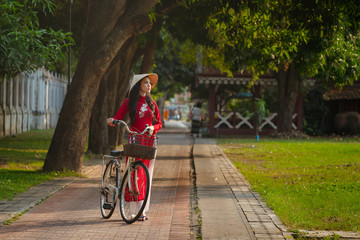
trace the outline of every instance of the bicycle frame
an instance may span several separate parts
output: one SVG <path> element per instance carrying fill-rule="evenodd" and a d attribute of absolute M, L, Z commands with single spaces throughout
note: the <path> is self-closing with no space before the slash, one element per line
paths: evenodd
<path fill-rule="evenodd" d="M 115 193 L 112 205 L 116 203 L 119 195 L 119 191 L 121 180 L 122 182 L 121 171 L 121 164 L 118 160 L 123 158 L 123 156 L 121 157 L 116 157 L 108 155 L 104 155 L 103 157 L 102 172 L 104 172 L 105 158 L 110 158 L 109 161 L 114 160 L 115 160 L 116 166 L 120 175 L 119 179 L 117 179 L 117 184 L 119 187 L 114 186 L 110 184 L 105 187 L 109 188 L 107 189 L 104 188 L 104 181 L 102 177 L 101 187 L 102 185 L 102 190 L 112 195 L 115 191 Z M 129 192 L 133 193 L 134 192 L 139 192 L 139 188 L 138 184 L 137 177 L 136 177 L 136 181 L 134 181 L 135 184 L 134 189 L 131 179 L 131 172 L 133 171 L 129 171 L 129 174 L 127 175 L 128 181 L 128 186 Z M 128 171 L 128 170 L 131 166 L 134 161 L 135 163 L 135 158 L 129 157 L 128 156 L 128 161 L 127 161 L 124 169 L 123 170 L 124 173 Z M 137 173 L 134 175 L 137 176 Z"/>

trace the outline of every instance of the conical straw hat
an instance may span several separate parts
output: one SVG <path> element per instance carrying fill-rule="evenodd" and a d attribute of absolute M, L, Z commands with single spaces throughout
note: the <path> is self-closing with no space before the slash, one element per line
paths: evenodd
<path fill-rule="evenodd" d="M 144 78 L 147 77 L 149 78 L 152 86 L 151 89 L 153 89 L 156 84 L 158 80 L 158 75 L 155 73 L 148 73 L 146 74 L 135 74 L 132 79 L 130 83 L 130 92 L 132 88 L 133 88 L 135 84 Z"/>

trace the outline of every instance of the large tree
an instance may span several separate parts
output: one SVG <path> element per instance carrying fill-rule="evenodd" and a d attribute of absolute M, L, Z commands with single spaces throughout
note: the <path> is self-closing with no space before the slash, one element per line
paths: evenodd
<path fill-rule="evenodd" d="M 156 5 L 151 14 L 153 20 L 153 24 L 151 30 L 139 36 L 133 35 L 123 46 L 104 76 L 100 86 L 99 93 L 96 99 L 92 112 L 90 124 L 89 142 L 88 147 L 88 152 L 99 154 L 103 154 L 108 152 L 109 148 L 113 148 L 121 143 L 121 129 L 117 128 L 108 128 L 105 119 L 110 116 L 113 116 L 126 96 L 128 89 L 129 79 L 133 73 L 147 73 L 153 70 L 154 60 L 154 54 L 159 36 L 160 29 L 162 24 L 162 16 L 167 11 L 177 5 L 179 1 L 175 0 L 165 0 Z M 139 67 L 134 66 L 140 62 Z M 159 78 L 162 78 L 161 73 Z"/>
<path fill-rule="evenodd" d="M 230 3 L 217 15 L 210 18 L 208 27 L 217 34 L 216 41 L 224 45 L 224 54 L 233 71 L 245 69 L 251 72 L 256 76 L 270 71 L 274 72 L 278 85 L 279 106 L 278 115 L 279 126 L 278 131 L 287 132 L 292 130 L 291 124 L 296 99 L 301 90 L 303 82 L 312 77 L 332 84 L 343 85 L 351 83 L 360 76 L 360 70 L 356 65 L 360 62 L 359 21 L 359 5 L 357 1 L 306 1 L 302 0 L 284 1 L 268 1 L 258 1 L 239 3 Z"/>
<path fill-rule="evenodd" d="M 159 0 L 132 0 L 127 1 L 115 0 L 103 1 L 89 0 L 88 7 L 88 14 L 86 28 L 81 46 L 80 57 L 72 82 L 69 87 L 59 117 L 58 123 L 47 155 L 45 161 L 44 170 L 69 170 L 80 171 L 84 154 L 86 137 L 88 132 L 90 116 L 94 102 L 96 98 L 101 80 L 106 72 L 111 63 L 125 42 L 133 35 L 138 35 L 151 29 L 151 21 L 148 15 L 150 10 Z"/>
<path fill-rule="evenodd" d="M 205 46 L 204 56 L 209 57 L 209 48 L 216 49 L 218 54 L 214 55 L 213 65 L 224 71 L 235 72 L 245 70 L 252 73 L 255 79 L 259 75 L 269 72 L 273 72 L 278 82 L 279 92 L 279 131 L 292 131 L 291 124 L 296 97 L 301 90 L 302 82 L 311 77 L 316 77 L 332 84 L 342 85 L 351 83 L 359 77 L 360 71 L 357 66 L 359 62 L 359 18 L 360 6 L 356 0 L 343 1 L 309 0 L 276 1 L 272 0 L 237 1 L 227 0 L 222 1 L 202 0 L 189 1 L 188 6 L 169 19 L 167 26 L 170 31 L 180 39 L 189 38 L 193 41 Z M 187 31 L 185 27 L 190 26 L 193 21 L 195 25 Z M 201 35 L 197 35 L 196 31 L 201 32 Z"/>

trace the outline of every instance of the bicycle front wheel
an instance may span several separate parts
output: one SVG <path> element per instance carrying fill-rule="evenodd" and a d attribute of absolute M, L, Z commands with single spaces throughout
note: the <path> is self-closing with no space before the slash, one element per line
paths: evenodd
<path fill-rule="evenodd" d="M 145 164 L 141 161 L 133 162 L 124 175 L 121 186 L 120 191 L 120 212 L 124 221 L 129 224 L 133 223 L 139 218 L 143 211 L 146 205 L 149 193 L 150 183 L 150 179 L 148 170 Z"/>
<path fill-rule="evenodd" d="M 100 207 L 103 218 L 107 219 L 111 217 L 114 211 L 116 205 L 117 195 L 117 189 L 115 189 L 119 187 L 119 181 L 120 183 L 118 168 L 116 162 L 113 160 L 107 164 L 104 173 L 102 177 L 103 179 L 103 184 L 101 188 L 100 201 Z"/>

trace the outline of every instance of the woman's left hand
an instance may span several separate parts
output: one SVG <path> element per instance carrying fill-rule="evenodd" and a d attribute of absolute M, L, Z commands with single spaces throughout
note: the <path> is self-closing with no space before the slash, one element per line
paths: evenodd
<path fill-rule="evenodd" d="M 150 126 L 148 129 L 148 131 L 149 135 L 153 135 L 154 130 L 154 126 Z"/>
<path fill-rule="evenodd" d="M 114 119 L 112 118 L 107 118 L 107 124 L 112 127 L 116 126 L 113 124 Z"/>

